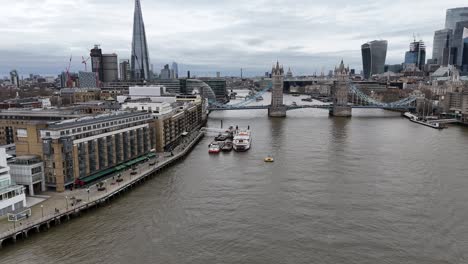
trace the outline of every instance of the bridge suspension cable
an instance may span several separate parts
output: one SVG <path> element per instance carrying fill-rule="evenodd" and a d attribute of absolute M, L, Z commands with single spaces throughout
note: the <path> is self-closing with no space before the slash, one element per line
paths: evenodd
<path fill-rule="evenodd" d="M 358 97 L 358 99 L 367 103 L 370 105 L 374 106 L 378 106 L 384 108 L 390 108 L 407 107 L 413 103 L 417 98 L 413 96 L 411 96 L 395 102 L 387 103 L 381 102 L 367 95 L 358 88 L 355 84 L 349 83 L 349 87 L 350 87 L 349 91 Z"/>
<path fill-rule="evenodd" d="M 211 100 L 213 99 L 208 100 L 210 106 L 213 106 L 219 108 L 226 108 L 224 109 L 235 108 L 245 106 L 255 101 L 262 96 L 267 92 L 272 89 L 272 83 L 265 88 L 260 91 L 251 97 L 251 98 L 241 102 L 234 104 L 222 104 L 216 101 L 217 100 Z"/>

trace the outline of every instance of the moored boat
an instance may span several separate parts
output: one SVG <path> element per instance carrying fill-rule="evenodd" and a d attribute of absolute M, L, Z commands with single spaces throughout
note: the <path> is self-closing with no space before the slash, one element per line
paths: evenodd
<path fill-rule="evenodd" d="M 233 147 L 233 142 L 231 140 L 227 140 L 224 144 L 221 149 L 224 152 L 228 152 L 232 151 Z"/>
<path fill-rule="evenodd" d="M 237 131 L 234 137 L 233 142 L 233 149 L 236 151 L 240 152 L 249 150 L 251 146 L 251 134 L 250 130 L 239 130 L 241 131 Z"/>
<path fill-rule="evenodd" d="M 211 154 L 216 154 L 220 152 L 221 151 L 221 147 L 218 142 L 213 142 L 209 145 L 209 150 L 207 151 Z"/>
<path fill-rule="evenodd" d="M 443 124 L 439 123 L 435 121 L 431 122 L 430 121 L 426 121 L 423 119 L 419 118 L 419 117 L 408 112 L 404 113 L 403 116 L 407 118 L 412 122 L 429 127 L 436 129 L 443 129 L 447 128 L 447 126 Z"/>

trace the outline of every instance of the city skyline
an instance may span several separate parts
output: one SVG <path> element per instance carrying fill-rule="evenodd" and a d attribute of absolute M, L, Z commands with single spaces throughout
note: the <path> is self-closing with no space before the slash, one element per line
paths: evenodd
<path fill-rule="evenodd" d="M 392 1 L 392 5 L 367 1 L 359 1 L 350 6 L 345 1 L 337 0 L 324 4 L 297 1 L 295 7 L 282 0 L 276 1 L 273 6 L 270 1 L 223 1 L 214 5 L 207 1 L 197 0 L 186 4 L 181 1 L 163 2 L 142 1 L 149 52 L 156 71 L 172 61 L 179 61 L 181 76 L 188 68 L 196 75 L 213 75 L 219 70 L 225 75 L 238 75 L 242 66 L 246 76 L 259 75 L 278 59 L 291 68 L 295 75 L 319 73 L 324 69 L 326 74 L 342 57 L 359 72 L 362 68 L 360 45 L 375 38 L 389 41 L 387 64 L 402 63 L 414 33 L 427 43 L 427 53 L 432 54 L 433 37 L 434 31 L 444 28 L 446 9 L 464 6 L 464 2 L 455 0 L 451 1 L 428 3 L 421 1 Z M 0 19 L 9 28 L 2 28 L 4 40 L 0 45 L 0 76 L 7 75 L 11 69 L 17 69 L 20 75 L 26 75 L 30 73 L 53 74 L 63 71 L 68 62 L 69 55 L 73 53 L 72 71 L 84 70 L 78 58 L 87 54 L 92 46 L 97 43 L 101 44 L 104 52 L 118 54 L 120 59 L 130 59 L 134 1 L 102 1 L 96 3 L 86 0 L 79 3 L 68 1 L 25 1 L 18 3 L 1 3 L 10 11 Z M 403 22 L 392 17 L 396 11 L 405 18 Z M 414 10 L 424 2 L 425 9 L 415 15 Z M 184 9 L 178 10 L 183 5 Z"/>

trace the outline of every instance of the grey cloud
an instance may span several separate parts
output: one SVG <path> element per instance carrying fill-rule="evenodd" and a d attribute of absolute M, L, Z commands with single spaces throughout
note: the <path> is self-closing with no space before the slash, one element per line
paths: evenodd
<path fill-rule="evenodd" d="M 185 0 L 159 1 L 141 0 L 145 20 L 151 59 L 156 69 L 172 61 L 179 61 L 184 71 L 191 68 L 196 72 L 211 74 L 217 70 L 236 73 L 241 66 L 258 75 L 270 67 L 277 58 L 297 72 L 310 73 L 324 68 L 330 69 L 343 58 L 352 68 L 361 69 L 360 45 L 369 40 L 382 38 L 389 40 L 389 63 L 398 63 L 402 61 L 413 33 L 419 34 L 430 46 L 433 32 L 443 26 L 445 8 L 467 5 L 464 0 L 433 1 L 415 0 L 410 2 L 405 0 L 356 0 L 351 3 L 347 0 L 331 0 L 326 3 L 308 0 L 222 0 L 214 2 L 210 0 Z M 59 73 L 65 66 L 71 53 L 76 59 L 89 54 L 89 49 L 96 43 L 101 44 L 105 52 L 117 52 L 120 58 L 128 58 L 130 54 L 133 8 L 133 0 L 47 0 L 20 0 L 14 1 L 0 0 L 1 7 L 9 11 L 0 17 L 0 76 L 15 67 L 25 74 L 30 72 L 45 73 Z M 77 59 L 71 69 L 80 70 L 82 66 Z"/>

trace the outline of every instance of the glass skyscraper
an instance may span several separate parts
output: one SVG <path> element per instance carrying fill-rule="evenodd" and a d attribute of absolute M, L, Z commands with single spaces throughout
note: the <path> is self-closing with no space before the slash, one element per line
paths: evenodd
<path fill-rule="evenodd" d="M 448 9 L 446 13 L 446 19 L 445 28 L 455 30 L 456 28 L 456 23 L 464 21 L 468 21 L 468 7 L 461 7 L 463 8 L 458 8 Z"/>
<path fill-rule="evenodd" d="M 446 16 L 445 29 L 436 31 L 434 37 L 433 53 L 432 59 L 434 59 L 438 65 L 446 66 L 447 64 L 461 66 L 463 53 L 461 32 L 463 31 L 463 28 L 457 30 L 457 23 L 464 22 L 468 21 L 468 7 L 463 7 L 459 8 L 447 9 Z"/>
<path fill-rule="evenodd" d="M 467 45 L 468 39 L 468 20 L 463 22 L 457 22 L 453 36 L 452 47 L 450 56 L 451 64 L 459 66 L 464 72 L 468 72 L 468 49 Z"/>
<path fill-rule="evenodd" d="M 135 0 L 134 20 L 133 31 L 132 47 L 131 62 L 131 72 L 133 80 L 147 80 L 150 78 L 148 49 L 145 30 L 142 13 L 140 0 Z"/>
<path fill-rule="evenodd" d="M 463 47 L 462 64 L 462 69 L 464 72 L 468 72 L 468 28 L 464 28 L 463 39 Z"/>
<path fill-rule="evenodd" d="M 440 65 L 447 66 L 449 61 L 449 57 L 451 44 L 451 40 L 453 32 L 453 30 L 451 29 L 442 29 L 444 30 L 439 30 L 435 32 L 433 46 L 433 51 L 432 58 L 435 59 L 437 64 Z"/>
<path fill-rule="evenodd" d="M 362 52 L 363 67 L 364 77 L 365 79 L 369 79 L 372 75 L 384 73 L 387 50 L 388 46 L 388 42 L 385 40 L 376 40 L 363 44 L 361 48 Z"/>
<path fill-rule="evenodd" d="M 426 58 L 426 49 L 425 45 L 423 41 L 415 41 L 410 44 L 410 49 L 405 55 L 405 64 L 414 64 L 421 70 L 422 70 L 425 64 Z"/>

